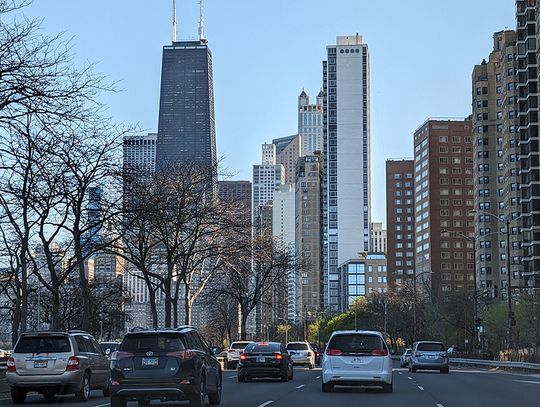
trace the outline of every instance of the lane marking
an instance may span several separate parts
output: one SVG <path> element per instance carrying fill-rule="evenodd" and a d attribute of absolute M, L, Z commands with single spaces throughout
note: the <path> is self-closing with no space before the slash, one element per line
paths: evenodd
<path fill-rule="evenodd" d="M 536 381 L 520 380 L 513 380 L 516 382 L 531 384 L 535 384 L 540 385 L 540 381 Z"/>
<path fill-rule="evenodd" d="M 304 386 L 306 385 L 300 385 L 295 388 L 298 389 L 305 387 Z"/>
<path fill-rule="evenodd" d="M 259 407 L 265 407 L 274 402 L 275 401 L 271 400 L 269 401 L 268 401 L 258 406 Z"/>
<path fill-rule="evenodd" d="M 238 376 L 234 375 L 236 376 L 229 376 L 226 378 L 233 379 L 231 378 L 235 378 Z"/>
<path fill-rule="evenodd" d="M 412 377 L 408 376 L 407 378 L 410 380 L 412 380 Z"/>
<path fill-rule="evenodd" d="M 418 386 L 418 388 L 422 391 L 424 391 L 424 388 L 422 386 Z"/>
<path fill-rule="evenodd" d="M 438 407 L 444 407 L 444 405 L 439 403 L 435 405 Z"/>
<path fill-rule="evenodd" d="M 398 374 L 402 375 L 404 373 L 402 372 L 398 372 Z"/>
<path fill-rule="evenodd" d="M 316 379 L 320 379 L 321 377 L 322 376 L 317 376 Z"/>
<path fill-rule="evenodd" d="M 92 407 L 105 407 L 110 405 L 110 403 L 105 403 L 107 404 L 102 404 L 94 406 Z"/>

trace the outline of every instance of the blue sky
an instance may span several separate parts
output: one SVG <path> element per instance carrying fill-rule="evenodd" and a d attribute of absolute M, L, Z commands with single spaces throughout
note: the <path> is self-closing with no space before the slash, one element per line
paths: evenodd
<path fill-rule="evenodd" d="M 412 133 L 427 117 L 466 117 L 471 111 L 471 74 L 473 66 L 489 55 L 493 32 L 514 26 L 514 0 L 333 0 L 206 0 L 206 33 L 213 55 L 218 156 L 223 156 L 228 171 L 236 173 L 235 179 L 251 179 L 251 166 L 260 160 L 260 144 L 271 139 L 295 133 L 297 128 L 297 97 L 303 87 L 313 98 L 321 87 L 322 67 L 326 45 L 334 42 L 337 35 L 360 33 L 369 45 L 371 57 L 372 180 L 373 220 L 385 220 L 384 162 L 387 158 L 412 157 Z M 28 16 L 43 18 L 44 34 L 63 32 L 71 39 L 76 63 L 95 62 L 99 71 L 118 81 L 123 91 L 105 96 L 111 116 L 118 122 L 135 123 L 149 131 L 155 131 L 157 127 L 162 46 L 171 42 L 171 0 L 36 0 L 24 11 Z M 197 37 L 198 0 L 178 0 L 179 38 Z"/>

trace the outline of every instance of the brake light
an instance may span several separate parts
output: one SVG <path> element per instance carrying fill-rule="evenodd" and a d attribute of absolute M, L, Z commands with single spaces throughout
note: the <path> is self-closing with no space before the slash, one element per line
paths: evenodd
<path fill-rule="evenodd" d="M 312 357 L 313 353 L 312 355 L 312 352 L 308 351 L 307 353 L 307 357 Z"/>
<path fill-rule="evenodd" d="M 79 369 L 79 358 L 75 356 L 70 356 L 67 363 L 66 370 L 67 371 L 75 371 Z"/>
<path fill-rule="evenodd" d="M 185 351 L 170 352 L 166 354 L 166 355 L 170 357 L 174 357 L 182 360 L 186 360 L 193 359 L 195 356 L 195 352 L 191 350 L 183 350 Z"/>
<path fill-rule="evenodd" d="M 338 356 L 342 355 L 343 352 L 341 350 L 337 349 L 327 349 L 326 351 L 326 355 L 331 356 Z"/>
<path fill-rule="evenodd" d="M 248 357 L 245 353 L 241 353 L 239 357 L 239 358 L 241 361 L 245 361 L 249 358 Z"/>
<path fill-rule="evenodd" d="M 374 356 L 387 356 L 388 354 L 388 350 L 383 348 L 381 349 L 376 349 L 372 350 L 371 355 Z"/>
<path fill-rule="evenodd" d="M 7 371 L 10 372 L 16 372 L 16 368 L 15 361 L 13 357 L 10 357 L 7 362 Z"/>
<path fill-rule="evenodd" d="M 134 354 L 129 352 L 115 351 L 111 356 L 111 361 L 120 361 L 120 360 L 132 357 L 134 357 Z"/>
<path fill-rule="evenodd" d="M 275 355 L 275 359 L 277 360 L 281 360 L 283 359 L 283 355 L 280 353 L 276 353 Z"/>

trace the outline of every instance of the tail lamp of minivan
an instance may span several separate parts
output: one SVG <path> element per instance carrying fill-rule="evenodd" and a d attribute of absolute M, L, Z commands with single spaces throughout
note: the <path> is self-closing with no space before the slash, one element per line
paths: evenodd
<path fill-rule="evenodd" d="M 79 369 L 80 362 L 78 357 L 74 356 L 70 356 L 67 363 L 66 370 L 67 371 L 75 371 Z"/>
<path fill-rule="evenodd" d="M 384 348 L 380 348 L 382 349 L 376 349 L 372 350 L 371 355 L 374 356 L 388 356 L 388 350 Z"/>
<path fill-rule="evenodd" d="M 10 357 L 7 362 L 7 371 L 10 372 L 16 372 L 16 368 L 15 361 L 13 357 Z"/>
<path fill-rule="evenodd" d="M 342 355 L 343 352 L 339 349 L 330 349 L 330 348 L 326 350 L 326 355 L 331 356 L 338 356 Z"/>

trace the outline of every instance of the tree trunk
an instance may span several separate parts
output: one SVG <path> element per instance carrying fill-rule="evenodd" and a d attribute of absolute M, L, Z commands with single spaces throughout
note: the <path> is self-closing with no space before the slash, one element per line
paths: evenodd
<path fill-rule="evenodd" d="M 16 300 L 14 305 L 14 309 L 12 323 L 12 345 L 11 350 L 15 345 L 19 336 L 19 331 L 21 323 L 21 298 L 19 289 L 16 295 Z"/>
<path fill-rule="evenodd" d="M 62 329 L 60 321 L 60 303 L 61 305 L 59 289 L 57 286 L 54 286 L 54 292 L 51 292 L 52 297 L 52 301 L 51 324 L 51 329 L 56 330 Z"/>
<path fill-rule="evenodd" d="M 243 310 L 242 309 L 241 324 L 241 338 L 239 338 L 243 341 L 247 340 L 247 324 L 248 314 Z"/>
<path fill-rule="evenodd" d="M 185 305 L 185 321 L 184 321 L 186 325 L 191 325 L 192 323 L 192 309 L 194 300 L 193 299 L 188 286 L 189 285 L 185 284 L 184 307 Z"/>
<path fill-rule="evenodd" d="M 171 294 L 171 283 L 170 279 L 167 279 L 164 283 L 164 294 L 165 300 L 164 298 L 165 312 L 165 327 L 169 329 L 172 325 L 172 310 L 173 300 Z"/>

